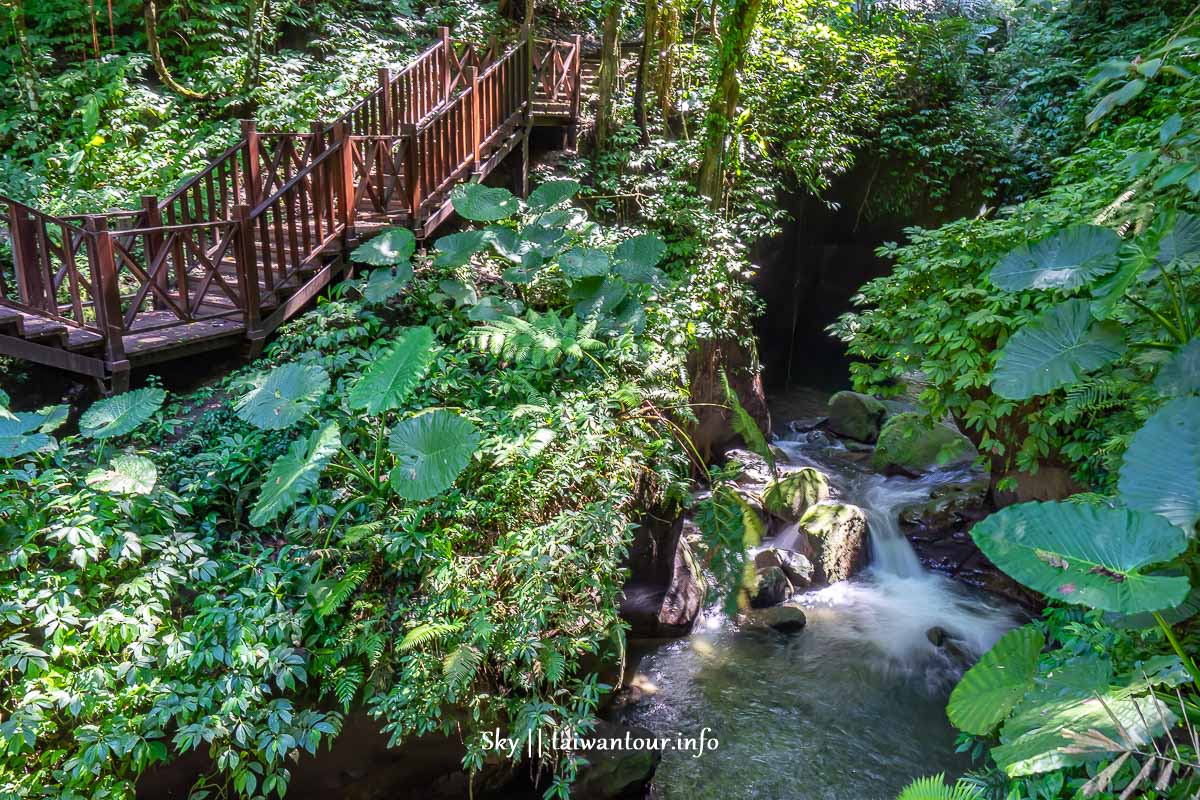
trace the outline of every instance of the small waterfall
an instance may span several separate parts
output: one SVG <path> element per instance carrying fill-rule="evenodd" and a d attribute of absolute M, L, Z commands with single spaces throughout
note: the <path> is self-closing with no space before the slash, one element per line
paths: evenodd
<path fill-rule="evenodd" d="M 912 486 L 897 486 L 897 482 L 904 479 L 887 479 L 876 476 L 876 480 L 863 491 L 860 504 L 867 513 L 871 553 L 871 564 L 876 571 L 908 578 L 916 578 L 926 573 L 914 550 L 899 528 L 899 513 L 903 507 L 928 497 L 929 487 L 918 481 L 911 481 Z"/>

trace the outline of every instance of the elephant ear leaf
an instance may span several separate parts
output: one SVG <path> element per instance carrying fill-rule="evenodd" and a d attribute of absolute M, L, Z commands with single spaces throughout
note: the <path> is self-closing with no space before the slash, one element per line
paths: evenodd
<path fill-rule="evenodd" d="M 379 359 L 375 361 L 355 384 L 350 393 L 348 403 L 352 409 L 363 410 L 372 415 L 399 408 L 405 401 L 428 370 L 435 356 L 433 331 L 426 326 L 407 329 L 394 346 Z"/>
<path fill-rule="evenodd" d="M 403 498 L 416 501 L 429 499 L 449 488 L 469 462 L 479 445 L 479 433 L 470 421 L 449 410 L 435 410 L 401 422 L 394 427 L 389 438 L 389 450 L 396 456 L 397 464 L 388 477 L 392 488 Z"/>
<path fill-rule="evenodd" d="M 279 430 L 287 428 L 304 418 L 315 406 L 320 397 L 329 389 L 330 379 L 326 371 L 320 366 L 288 363 L 255 377 L 253 389 L 236 402 L 235 411 L 238 417 L 260 429 L 269 430 Z"/>
<path fill-rule="evenodd" d="M 1109 229 L 1091 225 L 1075 225 L 1030 245 L 1021 245 L 1006 255 L 991 272 L 989 278 L 994 285 L 1006 291 L 1019 291 L 1029 289 L 1075 289 L 1087 285 L 1116 269 L 1121 241 L 1117 233 Z"/>
<path fill-rule="evenodd" d="M 465 219 L 480 222 L 493 222 L 511 217 L 519 211 L 519 200 L 507 189 L 487 187 L 477 183 L 467 183 L 456 186 L 451 193 L 451 203 L 456 212 Z"/>
<path fill-rule="evenodd" d="M 1042 634 L 1029 625 L 1009 631 L 965 674 L 950 696 L 947 713 L 951 723 L 964 732 L 982 736 L 990 734 L 999 723 L 1003 721 L 1033 686 L 1038 669 L 1038 660 L 1045 642 Z"/>
<path fill-rule="evenodd" d="M 383 267 L 372 271 L 361 289 L 363 296 L 369 303 L 382 304 L 401 293 L 411 280 L 413 273 L 411 264 L 407 262 L 389 268 Z"/>
<path fill-rule="evenodd" d="M 1175 399 L 1158 410 L 1134 436 L 1124 456 L 1118 486 L 1121 498 L 1131 508 L 1162 516 L 1192 535 L 1200 515 L 1200 397 L 1192 396 Z"/>
<path fill-rule="evenodd" d="M 1200 216 L 1184 213 L 1179 213 L 1170 229 L 1159 239 L 1159 247 L 1156 260 L 1163 266 L 1168 266 L 1173 263 L 1183 267 L 1193 267 L 1200 263 Z"/>
<path fill-rule="evenodd" d="M 86 479 L 88 485 L 113 494 L 132 495 L 146 495 L 152 492 L 157 480 L 157 470 L 155 464 L 147 458 L 135 455 L 121 455 L 113 458 L 108 469 L 98 469 L 91 472 Z"/>
<path fill-rule="evenodd" d="M 486 246 L 484 231 L 480 230 L 471 230 L 450 234 L 439 238 L 435 243 L 435 266 L 451 268 L 462 266 L 468 263 L 473 255 L 483 250 Z"/>
<path fill-rule="evenodd" d="M 100 439 L 124 435 L 133 431 L 153 416 L 165 401 L 166 394 L 162 389 L 151 387 L 131 391 L 98 401 L 82 414 L 79 423 L 81 434 L 87 438 Z"/>
<path fill-rule="evenodd" d="M 1115 323 L 1106 321 L 1096 322 L 1091 318 L 1088 300 L 1076 299 L 1051 307 L 1013 334 L 1000 352 L 993 374 L 992 389 L 1001 397 L 1012 400 L 1023 400 L 1044 394 L 1077 381 L 1086 373 L 1115 361 L 1125 350 L 1122 328 Z"/>
<path fill-rule="evenodd" d="M 1171 358 L 1160 370 L 1153 384 L 1157 390 L 1166 396 L 1179 396 L 1200 393 L 1200 336 L 1196 336 L 1173 354 Z"/>
<path fill-rule="evenodd" d="M 576 195 L 581 189 L 579 182 L 569 179 L 561 179 L 548 181 L 540 185 L 530 193 L 526 204 L 531 212 L 537 213 L 546 211 Z"/>
<path fill-rule="evenodd" d="M 1165 562 L 1185 551 L 1189 540 L 1184 531 L 1160 516 L 1139 511 L 1061 502 L 1037 502 L 1010 506 L 984 519 L 971 529 L 971 536 L 980 549 L 996 566 L 1021 583 L 1051 598 L 1092 608 L 1127 614 L 1157 610 L 1181 604 L 1189 591 L 1188 579 L 1143 571 L 1144 567 Z"/>
<path fill-rule="evenodd" d="M 416 239 L 412 231 L 402 227 L 392 227 L 386 229 L 356 248 L 350 256 L 353 261 L 374 266 L 395 266 L 408 264 L 416 249 Z"/>
<path fill-rule="evenodd" d="M 292 442 L 288 450 L 274 462 L 264 483 L 258 500 L 251 512 L 249 519 L 251 525 L 258 526 L 266 524 L 291 508 L 307 493 L 317 486 L 322 472 L 340 446 L 340 431 L 336 423 L 330 423 L 312 434 L 308 439 L 300 438 Z"/>
<path fill-rule="evenodd" d="M 583 247 L 570 249 L 559 257 L 559 264 L 563 272 L 569 277 L 575 280 L 587 278 L 606 277 L 609 273 L 609 257 L 604 251 Z"/>

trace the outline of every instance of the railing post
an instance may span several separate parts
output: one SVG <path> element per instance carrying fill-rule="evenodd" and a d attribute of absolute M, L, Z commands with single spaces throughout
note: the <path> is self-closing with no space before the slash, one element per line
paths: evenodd
<path fill-rule="evenodd" d="M 261 201 L 261 181 L 260 144 L 255 122 L 251 120 L 241 120 L 242 133 L 245 141 L 245 161 L 243 174 L 245 202 L 253 208 Z"/>
<path fill-rule="evenodd" d="M 345 237 L 353 237 L 356 218 L 355 199 L 356 190 L 354 178 L 353 144 L 348 124 L 344 122 L 335 123 L 333 130 L 334 146 L 339 148 L 335 190 Z"/>
<path fill-rule="evenodd" d="M 157 196 L 144 194 L 141 198 L 146 228 L 151 230 L 146 233 L 144 240 L 145 259 L 148 270 L 152 268 L 163 247 L 163 241 L 161 229 L 163 224 Z M 168 262 L 165 258 L 154 274 L 150 276 L 154 282 L 154 286 L 165 296 L 169 290 L 169 282 L 167 266 Z M 152 304 L 157 311 L 168 307 L 158 292 L 152 292 Z"/>
<path fill-rule="evenodd" d="M 448 101 L 450 97 L 452 77 L 450 60 L 452 54 L 451 49 L 450 32 L 448 27 L 442 26 L 438 30 L 442 51 L 441 63 L 442 93 L 440 98 L 443 103 Z"/>
<path fill-rule="evenodd" d="M 263 338 L 261 331 L 261 305 L 258 266 L 255 244 L 255 235 L 250 206 L 240 203 L 234 209 L 233 218 L 237 226 L 235 255 L 236 273 L 243 304 L 243 312 L 246 335 L 252 341 Z"/>
<path fill-rule="evenodd" d="M 127 373 L 128 367 L 123 341 L 124 322 L 122 312 L 112 238 L 106 218 L 101 216 L 89 216 L 86 224 L 89 234 L 89 252 L 92 271 L 94 298 L 99 326 L 104 336 L 105 359 L 114 373 L 119 371 Z"/>
<path fill-rule="evenodd" d="M 390 83 L 390 70 L 384 67 L 378 69 L 378 81 L 381 92 L 380 115 L 380 134 L 386 136 L 393 135 Z"/>
<path fill-rule="evenodd" d="M 477 68 L 472 66 L 465 70 L 466 81 L 471 91 L 469 110 L 469 116 L 468 129 L 473 150 L 473 162 L 475 171 L 479 171 L 481 167 L 481 142 L 480 93 L 479 72 Z"/>
<path fill-rule="evenodd" d="M 39 261 L 35 235 L 28 213 L 16 203 L 9 203 L 9 219 L 18 298 L 21 302 L 31 306 L 40 308 L 44 306 L 46 294 Z"/>
<path fill-rule="evenodd" d="M 568 136 L 568 149 L 573 151 L 577 150 L 578 134 L 580 123 L 581 81 L 582 71 L 581 67 L 582 51 L 582 37 L 578 34 L 573 37 L 573 46 L 574 50 L 571 107 L 571 121 Z"/>
<path fill-rule="evenodd" d="M 423 196 L 416 127 L 411 123 L 404 126 L 403 134 L 405 141 L 405 175 L 407 187 L 411 222 L 414 229 L 418 227 L 419 221 L 419 211 L 423 200 Z"/>
<path fill-rule="evenodd" d="M 318 168 L 312 170 L 310 174 L 312 205 L 312 213 L 320 221 L 325 210 L 322 204 L 325 197 L 320 175 L 322 169 Z M 312 143 L 309 165 L 325 151 L 324 131 L 327 126 L 324 122 L 315 121 L 310 124 Z M 332 214 L 329 219 L 332 221 Z"/>

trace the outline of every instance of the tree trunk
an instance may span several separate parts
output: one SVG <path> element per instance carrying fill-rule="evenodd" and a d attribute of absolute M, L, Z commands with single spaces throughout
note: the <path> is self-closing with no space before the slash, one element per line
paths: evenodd
<path fill-rule="evenodd" d="M 532 29 L 533 22 L 535 14 L 535 0 L 526 0 L 525 6 L 524 27 L 528 29 Z"/>
<path fill-rule="evenodd" d="M 646 106 L 646 94 L 654 59 L 655 49 L 654 42 L 658 24 L 658 0 L 644 0 L 644 23 L 643 44 L 639 60 L 633 104 L 635 120 L 641 133 L 642 144 L 649 144 L 648 122 Z"/>
<path fill-rule="evenodd" d="M 27 33 L 23 0 L 12 0 L 10 11 L 11 22 L 17 42 L 20 56 L 20 66 L 18 79 L 25 96 L 26 103 L 30 111 L 35 112 L 39 111 L 39 100 L 37 90 L 38 77 Z"/>
<path fill-rule="evenodd" d="M 674 109 L 674 77 L 680 26 L 680 10 L 678 0 L 666 0 L 659 16 L 658 75 L 657 95 L 664 129 L 670 136 L 671 128 L 670 122 Z"/>
<path fill-rule="evenodd" d="M 601 60 L 598 76 L 598 101 L 596 123 L 596 150 L 603 150 L 606 146 L 611 133 L 613 121 L 613 99 L 620 67 L 620 44 L 622 13 L 622 0 L 608 0 L 605 12 L 601 52 Z"/>
<path fill-rule="evenodd" d="M 157 28 L 157 15 L 155 0 L 147 0 L 144 10 L 145 25 L 148 47 L 156 73 L 161 81 L 171 90 L 189 99 L 198 100 L 209 99 L 210 95 L 192 90 L 178 83 L 171 74 L 161 53 Z"/>
<path fill-rule="evenodd" d="M 746 45 L 752 34 L 763 0 L 730 0 L 730 5 L 721 25 L 721 37 L 719 61 L 720 75 L 705 121 L 702 149 L 702 162 L 697 184 L 700 193 L 708 197 L 713 208 L 719 208 L 722 201 L 729 130 L 736 114 L 740 91 L 740 73 L 744 67 Z"/>
<path fill-rule="evenodd" d="M 266 26 L 265 11 L 261 0 L 249 0 L 247 7 L 247 66 L 242 88 L 242 95 L 247 96 L 257 87 L 261 66 L 261 58 Z"/>

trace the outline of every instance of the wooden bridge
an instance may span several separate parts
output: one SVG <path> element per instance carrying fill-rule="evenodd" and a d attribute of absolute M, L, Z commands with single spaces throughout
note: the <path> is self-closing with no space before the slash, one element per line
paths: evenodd
<path fill-rule="evenodd" d="M 484 178 L 518 147 L 525 159 L 533 126 L 561 126 L 565 145 L 573 147 L 579 118 L 581 42 L 538 39 L 526 30 L 516 42 L 481 47 L 453 41 L 444 27 L 437 42 L 396 74 L 381 68 L 378 86 L 333 123 L 314 122 L 309 131 L 297 133 L 258 132 L 253 122 L 243 122 L 241 139 L 165 198 L 145 196 L 139 209 L 105 214 L 54 217 L 0 194 L 0 205 L 6 205 L 11 262 L 0 259 L 0 354 L 93 376 L 108 390 L 124 391 L 131 367 L 163 361 L 241 341 L 256 353 L 269 333 L 298 312 L 344 269 L 347 248 L 384 225 L 404 225 L 426 239 L 451 215 L 450 190 L 461 181 Z"/>

